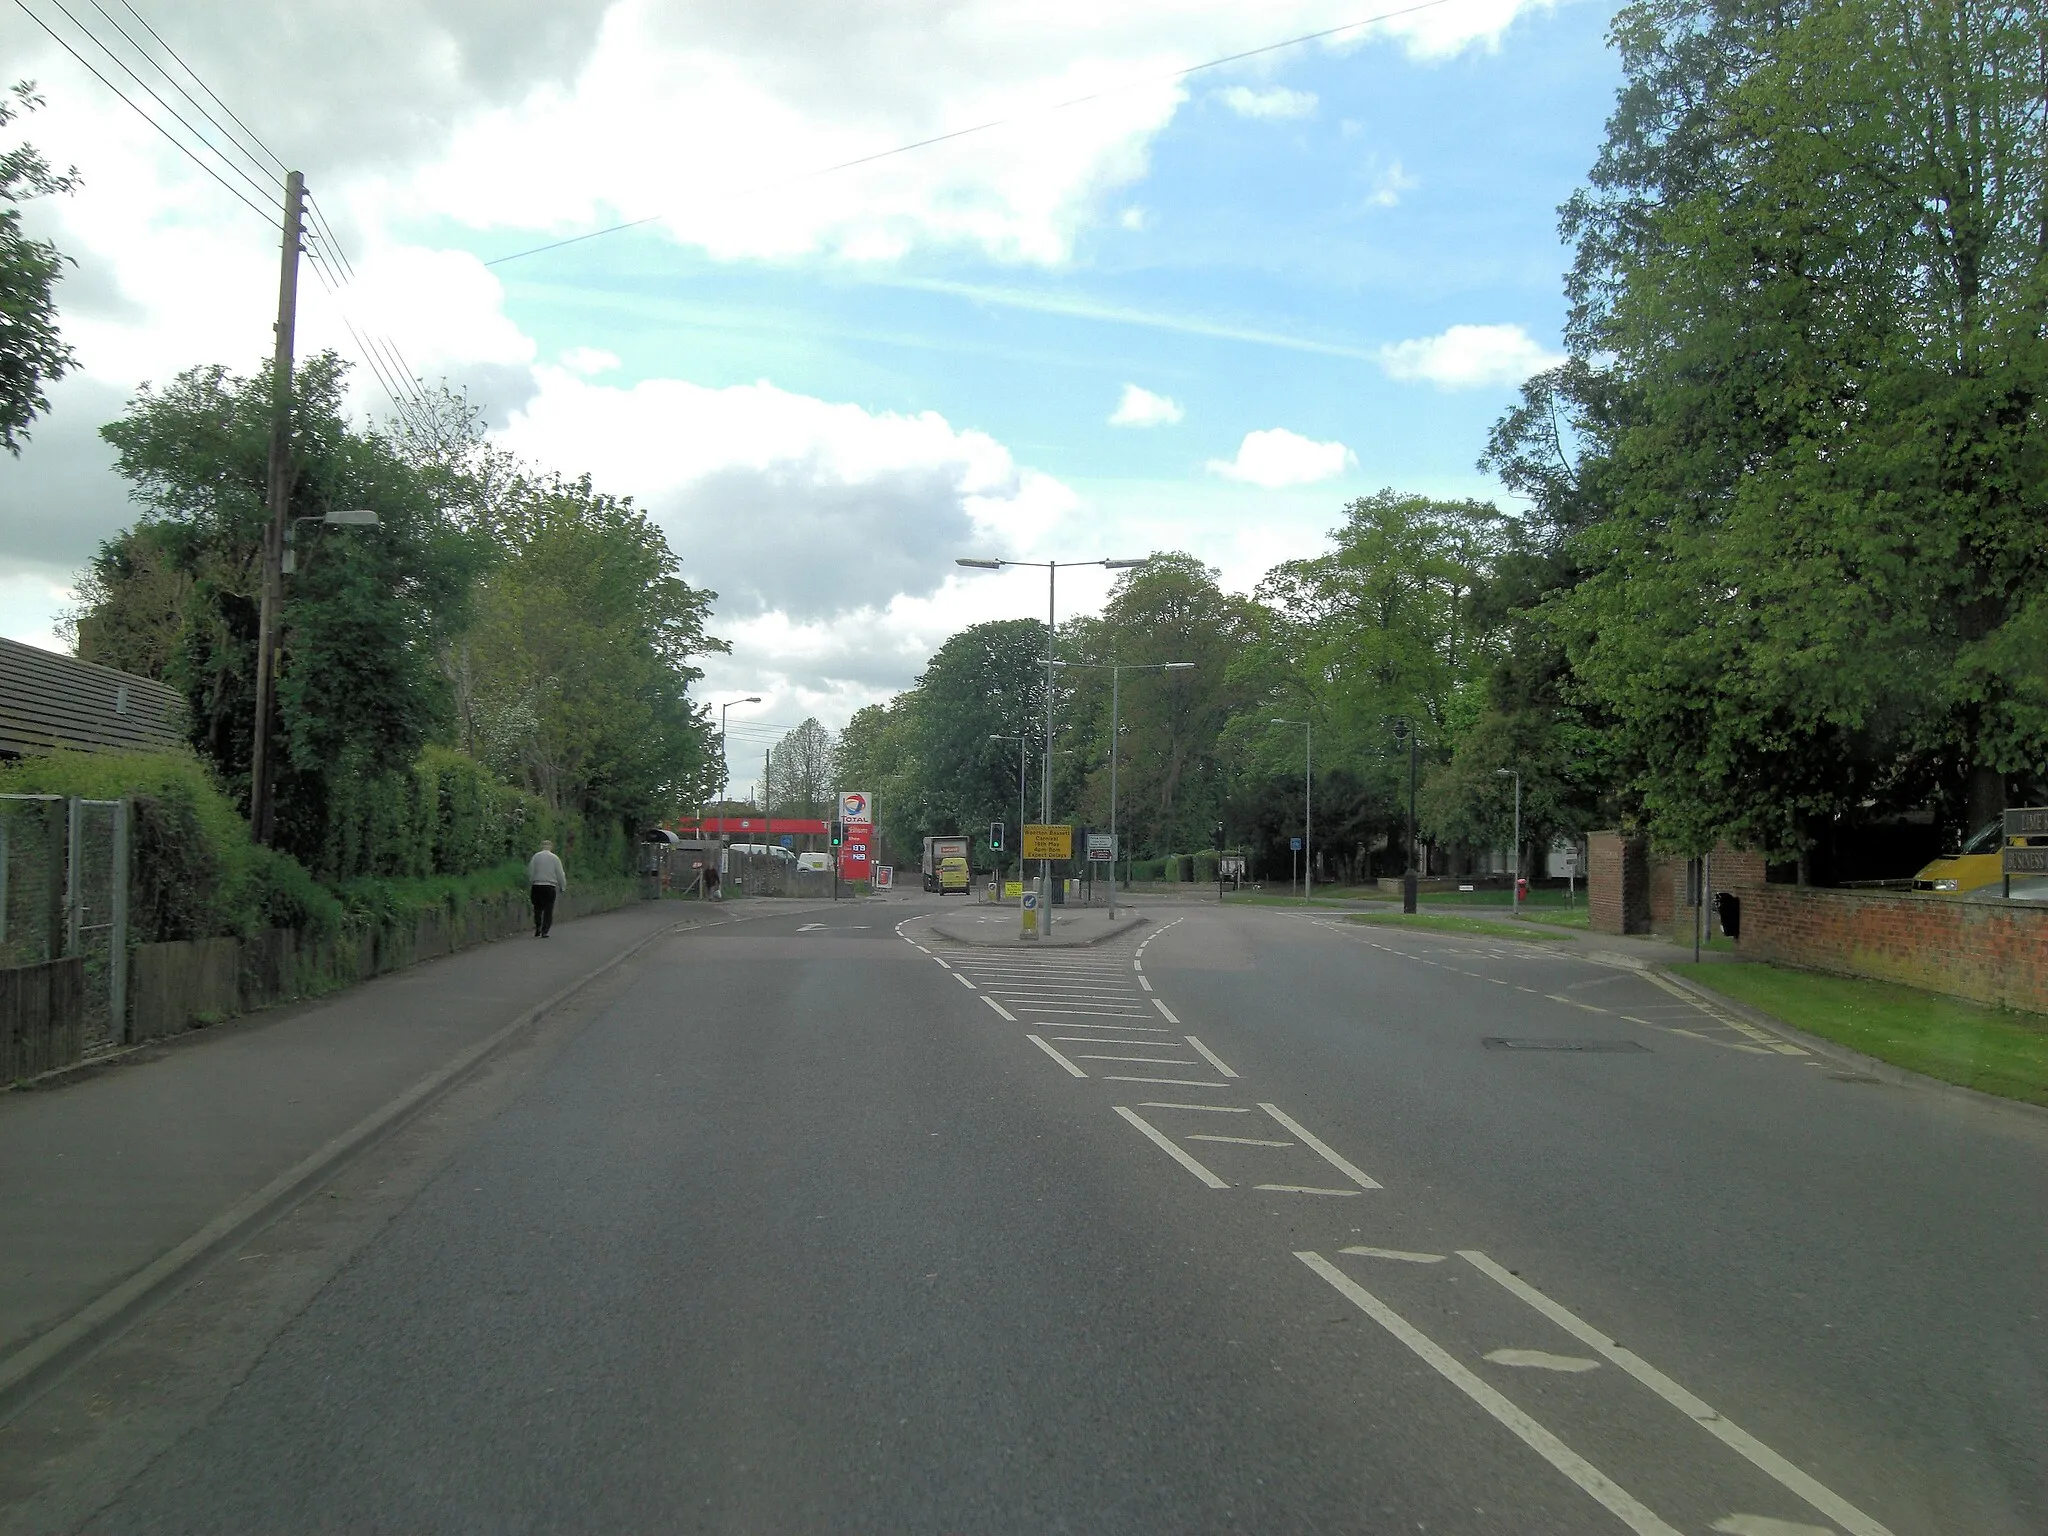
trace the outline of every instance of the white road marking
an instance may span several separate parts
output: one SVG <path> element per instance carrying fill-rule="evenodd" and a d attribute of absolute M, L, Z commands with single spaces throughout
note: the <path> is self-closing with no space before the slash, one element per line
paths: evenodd
<path fill-rule="evenodd" d="M 1036 1045 L 1076 1078 L 1086 1078 L 1089 1074 L 1069 1060 L 1054 1047 L 1036 1034 L 1027 1034 L 1026 1038 Z"/>
<path fill-rule="evenodd" d="M 1213 1189 L 1228 1189 L 1229 1185 L 1135 1112 L 1126 1106 L 1114 1106 L 1117 1113 L 1155 1144 L 1165 1151 L 1189 1172 Z"/>
<path fill-rule="evenodd" d="M 934 961 L 950 971 L 954 968 L 943 959 L 933 954 Z"/>
<path fill-rule="evenodd" d="M 1361 1189 L 1375 1190 L 1383 1187 L 1274 1105 L 1262 1102 L 1259 1107 L 1339 1171 L 1359 1185 Z"/>
<path fill-rule="evenodd" d="M 1155 1101 L 1145 1101 L 1143 1107 L 1150 1107 L 1194 1111 L 1247 1114 L 1251 1112 L 1248 1108 L 1214 1105 L 1202 1105 Z"/>
<path fill-rule="evenodd" d="M 982 999 L 1004 1019 L 1010 1022 L 1018 1022 L 1016 1016 L 1012 1014 L 1000 1003 L 993 998 L 984 994 Z"/>
<path fill-rule="evenodd" d="M 1148 978 L 1140 974 L 1137 979 L 1141 987 L 1145 992 L 1150 993 L 1154 990 Z"/>
<path fill-rule="evenodd" d="M 1831 1528 L 1749 1514 L 1735 1513 L 1715 1522 L 1710 1529 L 1725 1536 L 1837 1536 Z"/>
<path fill-rule="evenodd" d="M 968 989 L 972 991 L 978 990 L 973 982 L 966 977 L 955 972 L 955 979 Z"/>
<path fill-rule="evenodd" d="M 1680 1536 L 1680 1533 L 1500 1393 L 1320 1254 L 1310 1251 L 1296 1251 L 1297 1258 L 1563 1474 L 1639 1536 Z"/>
<path fill-rule="evenodd" d="M 1308 1195 L 1346 1197 L 1356 1197 L 1360 1192 L 1354 1189 L 1338 1189 L 1318 1187 L 1277 1184 L 1260 1184 L 1255 1187 L 1263 1191 Z"/>
<path fill-rule="evenodd" d="M 1768 1475 L 1855 1536 L 1893 1536 L 1886 1527 L 1819 1482 L 1636 1355 L 1479 1251 L 1460 1250 L 1459 1255 L 1532 1308 L 1615 1364 Z"/>
<path fill-rule="evenodd" d="M 1361 1245 L 1341 1248 L 1340 1253 L 1405 1262 L 1430 1264 L 1443 1262 L 1444 1255 L 1386 1249 Z"/>
<path fill-rule="evenodd" d="M 1166 1042 L 1155 1040 L 1120 1039 L 1097 1036 L 1087 1036 L 1061 1035 L 1050 1038 L 1063 1043 L 1086 1043 L 1102 1045 L 1114 1045 L 1159 1048 Z"/>
<path fill-rule="evenodd" d="M 1277 1148 L 1283 1148 L 1295 1145 L 1291 1142 L 1253 1138 L 1194 1133 L 1188 1135 L 1186 1139 L 1201 1140 L 1219 1143 Z"/>
<path fill-rule="evenodd" d="M 1197 1038 L 1190 1035 L 1184 1037 L 1193 1048 L 1226 1078 L 1235 1079 L 1240 1075 L 1226 1064 Z"/>
<path fill-rule="evenodd" d="M 1483 1357 L 1493 1363 L 1516 1367 L 1542 1369 L 1566 1373 L 1580 1373 L 1597 1369 L 1599 1362 L 1584 1357 L 1560 1355 L 1541 1350 L 1516 1348 L 1501 1348 L 1489 1352 Z"/>
<path fill-rule="evenodd" d="M 1157 1011 L 1170 1022 L 1176 1024 L 1180 1022 L 1163 1001 L 1155 996 L 1152 1000 Z"/>
<path fill-rule="evenodd" d="M 817 931 L 825 929 L 827 925 L 813 922 L 801 926 L 795 931 L 800 934 L 813 931 Z"/>
<path fill-rule="evenodd" d="M 1142 968 L 1141 951 L 1138 956 L 1134 956 L 1133 963 L 1133 971 L 1142 972 Z"/>
<path fill-rule="evenodd" d="M 1142 1083 L 1176 1086 L 1189 1086 L 1218 1089 L 1228 1088 L 1228 1083 L 1172 1079 L 1152 1077 L 1103 1075 L 1103 1081 Z"/>
<path fill-rule="evenodd" d="M 1127 1056 L 1077 1053 L 1078 1059 L 1141 1064 L 1174 1065 L 1193 1066 L 1199 1064 L 1190 1060 L 1178 1058 L 1156 1058 L 1137 1056 Z"/>

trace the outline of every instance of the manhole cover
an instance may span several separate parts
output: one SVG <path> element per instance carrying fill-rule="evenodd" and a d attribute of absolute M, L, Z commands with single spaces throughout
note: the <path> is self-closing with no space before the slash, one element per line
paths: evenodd
<path fill-rule="evenodd" d="M 1626 1039 L 1569 1039 L 1545 1037 L 1529 1038 L 1485 1037 L 1482 1044 L 1488 1050 L 1519 1051 L 1584 1052 L 1638 1052 L 1646 1049 L 1639 1042 Z"/>

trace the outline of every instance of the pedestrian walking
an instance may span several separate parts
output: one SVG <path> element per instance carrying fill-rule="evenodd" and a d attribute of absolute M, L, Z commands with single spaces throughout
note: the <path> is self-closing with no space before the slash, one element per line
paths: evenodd
<path fill-rule="evenodd" d="M 545 938 L 550 934 L 557 895 L 567 887 L 566 872 L 561 860 L 554 852 L 551 840 L 544 840 L 539 849 L 529 860 L 527 869 L 536 938 Z"/>

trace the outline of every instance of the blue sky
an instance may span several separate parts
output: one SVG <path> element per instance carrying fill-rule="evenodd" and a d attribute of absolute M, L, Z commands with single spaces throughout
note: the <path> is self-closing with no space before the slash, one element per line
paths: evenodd
<path fill-rule="evenodd" d="M 1062 559 L 1185 547 L 1246 590 L 1272 562 L 1314 553 L 1347 499 L 1385 485 L 1443 495 L 1497 495 L 1473 463 L 1520 378 L 1556 355 L 1563 308 L 1556 210 L 1592 165 L 1616 83 L 1605 4 L 1456 0 L 1387 28 L 1160 85 L 1164 72 L 1359 15 L 1332 0 L 1026 8 L 969 0 L 870 11 L 785 0 L 736 9 L 699 0 L 573 0 L 524 31 L 483 0 L 458 0 L 372 38 L 338 0 L 311 0 L 277 68 L 306 88 L 230 102 L 308 171 L 361 276 L 332 296 L 308 287 L 301 345 L 354 349 L 341 319 L 391 337 L 421 374 L 470 387 L 513 452 L 637 498 L 667 531 L 690 576 L 721 591 L 715 627 L 735 648 L 711 666 L 707 696 L 764 693 L 763 723 L 844 716 L 908 684 L 944 635 L 975 619 L 1043 612 L 1043 577 L 959 572 L 960 552 Z M 0 628 L 45 643 L 76 566 L 130 514 L 94 433 L 136 383 L 203 360 L 250 366 L 266 349 L 274 258 L 250 219 L 60 56 L 29 59 L 51 100 L 37 141 L 87 171 L 86 191 L 36 215 L 79 263 L 66 316 L 83 365 L 21 461 L 0 464 Z M 249 0 L 159 23 L 209 78 L 248 80 Z M 853 170 L 792 182 L 792 173 L 1000 115 L 1009 125 Z M 489 268 L 488 259 L 630 217 L 644 227 Z M 1155 395 L 1152 426 L 1110 423 L 1129 385 Z M 1066 580 L 1063 613 L 1101 601 L 1106 576 Z M 1043 104 L 1133 81 L 1151 82 L 1059 113 Z M 35 37 L 0 21 L 0 44 L 32 57 Z M 390 409 L 364 374 L 361 409 Z"/>

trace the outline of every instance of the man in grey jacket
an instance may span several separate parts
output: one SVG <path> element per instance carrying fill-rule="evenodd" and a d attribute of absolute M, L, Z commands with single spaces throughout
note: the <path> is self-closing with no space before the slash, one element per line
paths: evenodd
<path fill-rule="evenodd" d="M 527 869 L 534 920 L 535 938 L 549 937 L 557 894 L 567 886 L 566 872 L 561 860 L 553 851 L 551 841 L 544 840 L 540 848 L 529 860 Z"/>

